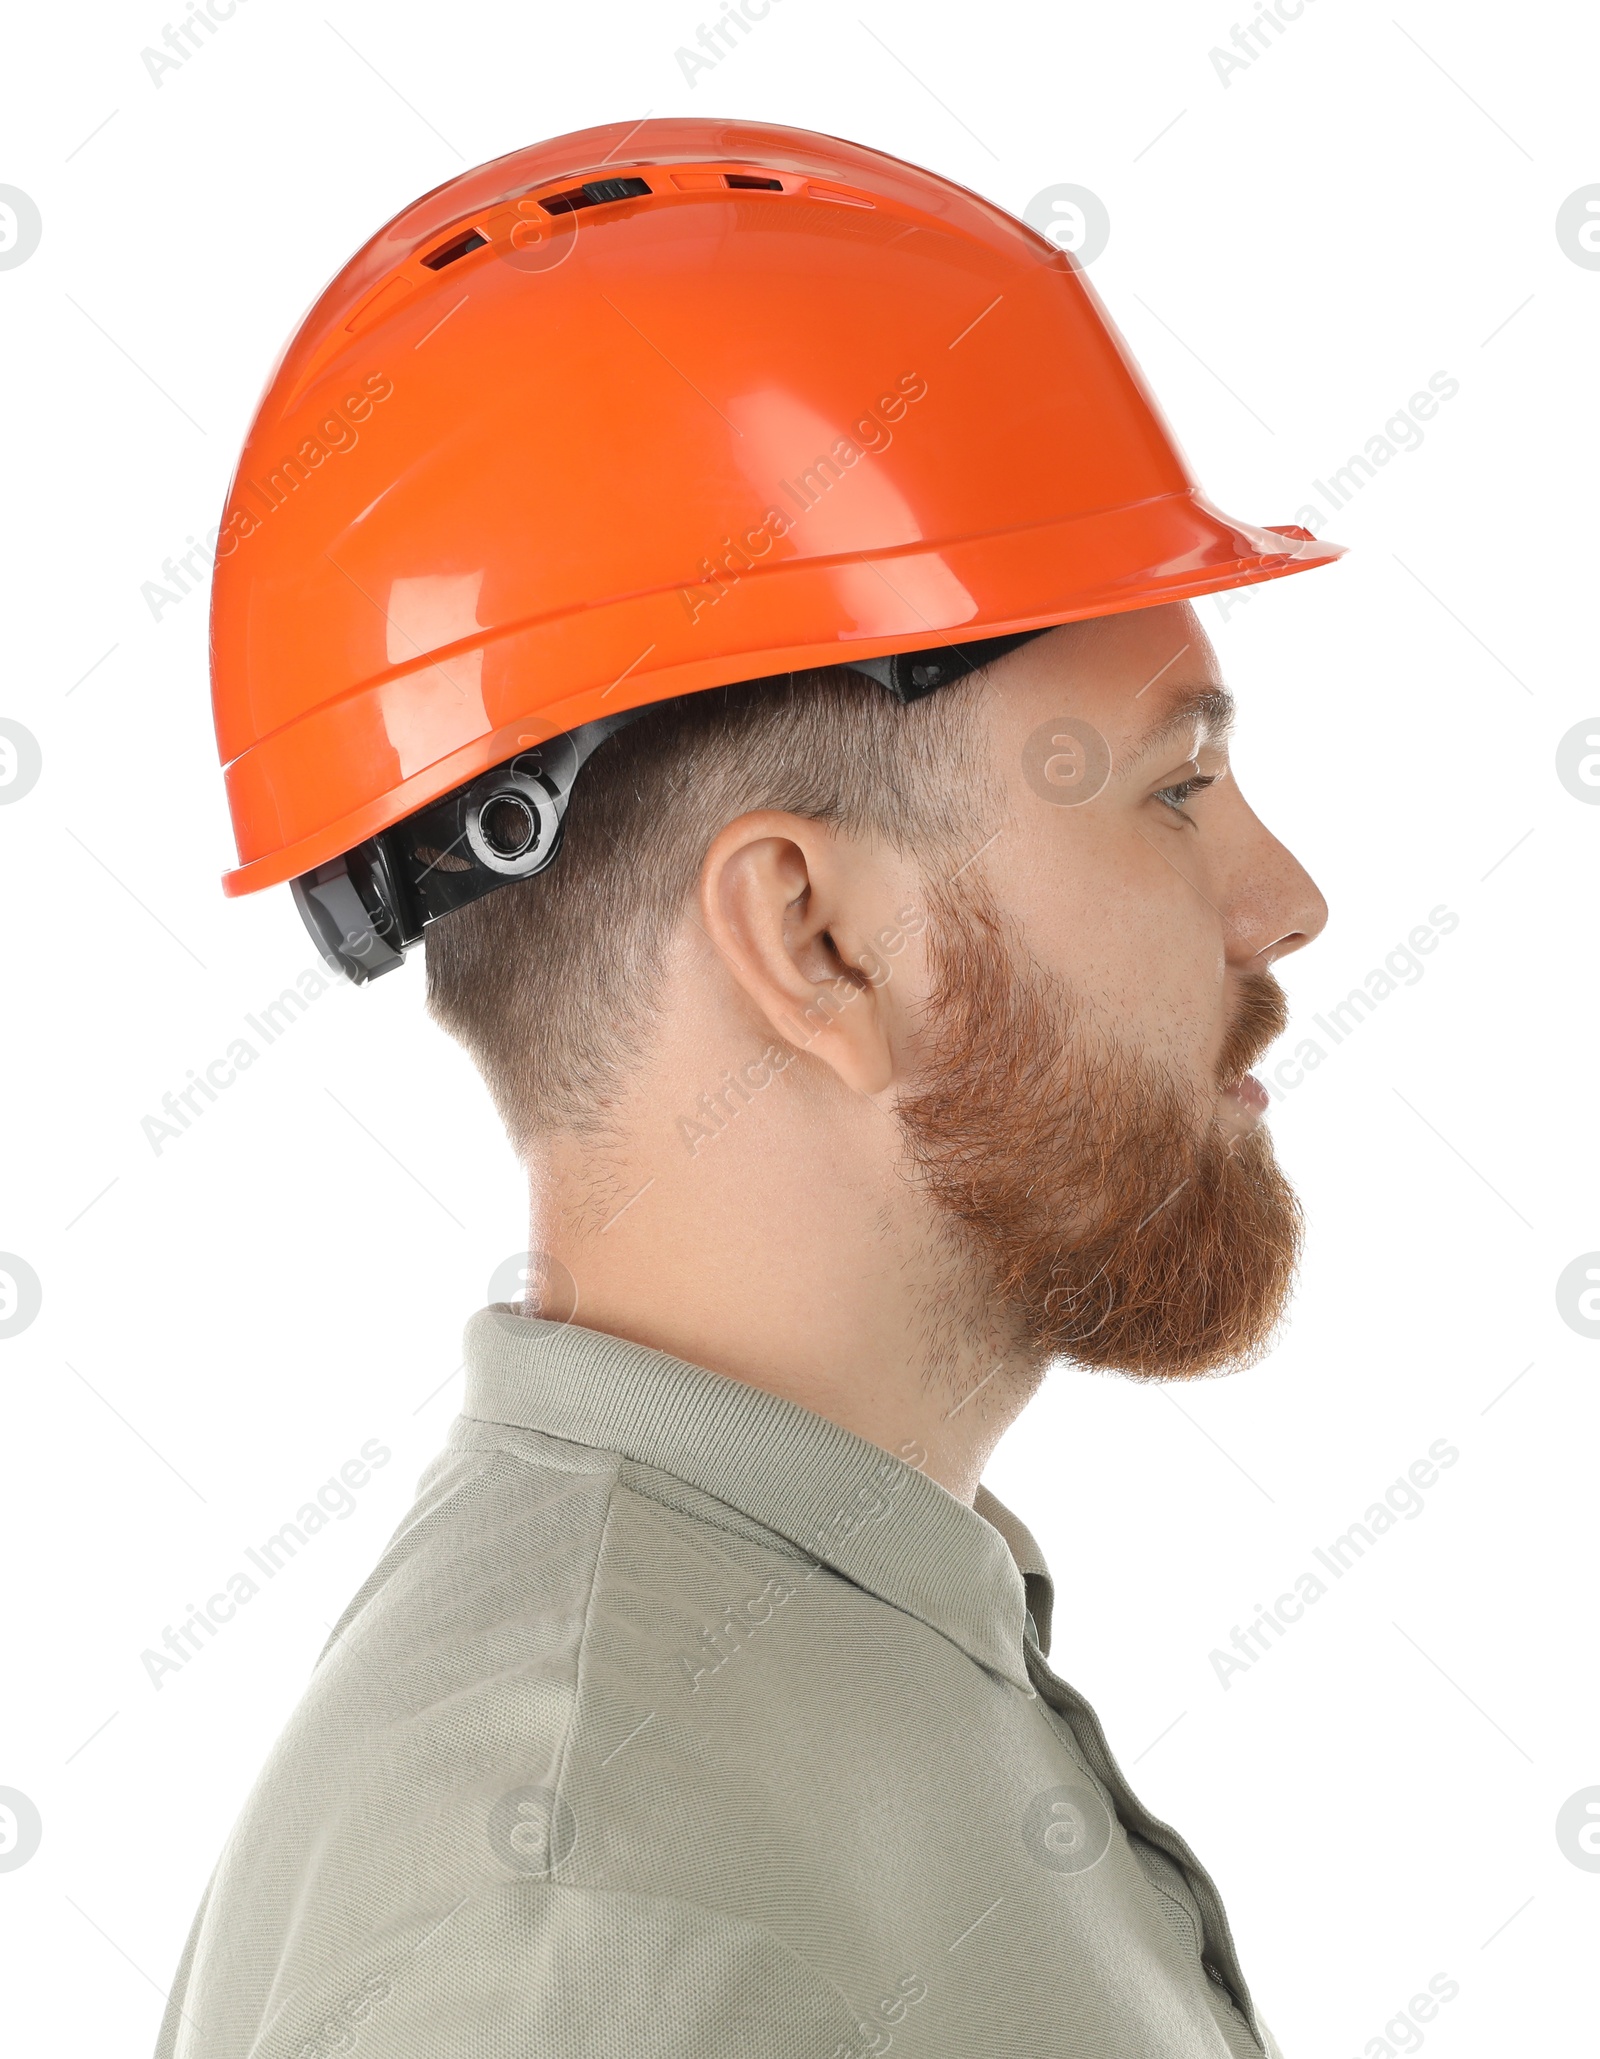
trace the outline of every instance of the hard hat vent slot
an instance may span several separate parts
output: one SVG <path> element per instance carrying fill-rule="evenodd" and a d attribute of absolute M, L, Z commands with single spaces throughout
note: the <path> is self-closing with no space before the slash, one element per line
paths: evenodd
<path fill-rule="evenodd" d="M 725 185 L 732 189 L 783 191 L 782 180 L 761 176 L 738 174 L 725 174 Z"/>
<path fill-rule="evenodd" d="M 624 199 L 648 196 L 652 190 L 646 180 L 628 177 L 589 181 L 575 189 L 541 198 L 538 205 L 546 212 L 557 215 L 576 211 L 590 206 Z"/>
<path fill-rule="evenodd" d="M 485 245 L 489 239 L 476 229 L 470 229 L 421 259 L 428 269 L 439 270 Z"/>

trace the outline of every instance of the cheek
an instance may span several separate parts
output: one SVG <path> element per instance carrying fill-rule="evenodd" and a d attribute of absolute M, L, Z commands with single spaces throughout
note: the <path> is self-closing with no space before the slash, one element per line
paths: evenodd
<path fill-rule="evenodd" d="M 1131 830 L 1120 836 L 1095 835 L 1089 821 L 1067 826 L 1012 883 L 1008 899 L 1024 938 L 1040 964 L 1063 980 L 1088 1011 L 1115 1035 L 1183 1074 L 1210 1074 L 1225 1023 L 1225 962 L 1220 922 L 1204 900 L 1162 852 L 1159 827 L 1146 838 Z"/>

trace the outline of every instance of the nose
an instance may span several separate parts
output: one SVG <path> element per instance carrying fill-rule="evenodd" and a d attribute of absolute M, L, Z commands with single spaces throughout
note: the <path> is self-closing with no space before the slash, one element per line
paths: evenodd
<path fill-rule="evenodd" d="M 1241 969 L 1262 970 L 1314 941 L 1328 923 L 1328 906 L 1316 884 L 1296 857 L 1251 814 L 1254 835 L 1236 876 L 1227 910 L 1228 960 Z"/>

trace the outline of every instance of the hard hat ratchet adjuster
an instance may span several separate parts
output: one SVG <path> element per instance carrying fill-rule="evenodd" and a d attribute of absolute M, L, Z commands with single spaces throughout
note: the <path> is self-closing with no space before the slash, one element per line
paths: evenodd
<path fill-rule="evenodd" d="M 359 985 L 398 966 L 429 924 L 497 887 L 542 871 L 556 855 L 574 782 L 584 763 L 607 737 L 650 709 L 645 706 L 600 719 L 554 737 L 485 773 L 352 849 L 290 882 L 297 907 L 329 965 Z"/>

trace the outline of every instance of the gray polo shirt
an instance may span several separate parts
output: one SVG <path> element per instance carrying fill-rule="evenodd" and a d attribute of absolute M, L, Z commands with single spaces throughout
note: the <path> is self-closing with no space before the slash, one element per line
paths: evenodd
<path fill-rule="evenodd" d="M 1279 2053 L 1248 1996 L 1218 1892 L 1185 1843 L 1133 1797 L 1087 1704 L 1048 1667 L 1052 1583 L 1029 1532 L 983 1489 L 974 1509 L 879 1447 L 783 1399 L 633 1344 L 491 1307 L 468 1323 L 465 1407 L 380 1562 L 335 1629 L 222 1854 L 193 1927 L 160 2036 L 160 2059 L 846 2059 L 1189 2059 Z"/>

